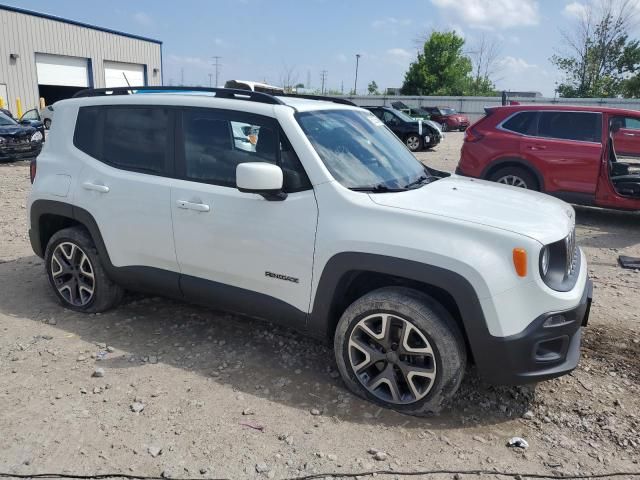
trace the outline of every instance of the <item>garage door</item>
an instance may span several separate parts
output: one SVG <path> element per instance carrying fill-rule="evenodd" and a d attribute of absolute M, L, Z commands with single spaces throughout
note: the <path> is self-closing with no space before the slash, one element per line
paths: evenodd
<path fill-rule="evenodd" d="M 89 87 L 89 74 L 88 59 L 84 58 L 46 54 L 36 53 L 36 65 L 38 81 L 38 85 L 46 85 L 76 87 Z"/>
<path fill-rule="evenodd" d="M 105 77 L 105 86 L 108 88 L 112 87 L 135 86 L 139 86 L 146 85 L 145 78 L 145 65 L 128 63 L 105 61 L 104 63 Z"/>

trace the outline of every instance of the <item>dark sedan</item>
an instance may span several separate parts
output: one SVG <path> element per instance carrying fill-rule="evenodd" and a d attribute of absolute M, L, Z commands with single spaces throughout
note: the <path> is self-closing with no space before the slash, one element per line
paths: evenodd
<path fill-rule="evenodd" d="M 424 148 L 433 148 L 441 141 L 442 135 L 440 131 L 423 121 L 414 119 L 400 111 L 389 107 L 369 106 L 362 107 L 368 109 L 395 133 L 406 145 L 413 153 Z"/>
<path fill-rule="evenodd" d="M 36 157 L 41 151 L 44 138 L 43 134 L 39 129 L 29 125 L 21 124 L 3 113 L 0 113 L 0 161 L 8 161 Z"/>

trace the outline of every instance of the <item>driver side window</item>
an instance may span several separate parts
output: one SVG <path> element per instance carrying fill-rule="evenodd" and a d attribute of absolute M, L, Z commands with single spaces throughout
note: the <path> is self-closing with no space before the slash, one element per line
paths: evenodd
<path fill-rule="evenodd" d="M 398 123 L 398 121 L 396 117 L 391 113 L 387 111 L 385 111 L 383 115 L 383 119 L 384 123 L 391 125 L 394 125 Z"/>

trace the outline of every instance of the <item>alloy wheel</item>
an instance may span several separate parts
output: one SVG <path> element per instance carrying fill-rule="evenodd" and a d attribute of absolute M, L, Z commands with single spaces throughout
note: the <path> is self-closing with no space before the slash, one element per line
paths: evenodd
<path fill-rule="evenodd" d="M 419 149 L 420 142 L 419 137 L 415 136 L 416 135 L 412 135 L 407 138 L 406 143 L 407 147 L 412 151 L 415 151 Z"/>
<path fill-rule="evenodd" d="M 520 177 L 516 175 L 506 175 L 497 179 L 497 183 L 500 183 L 513 186 L 527 189 L 528 187 L 525 181 Z"/>
<path fill-rule="evenodd" d="M 351 367 L 359 381 L 372 395 L 385 402 L 396 404 L 409 404 L 420 400 L 426 396 L 433 387 L 437 375 L 435 354 L 425 335 L 409 321 L 395 314 L 377 313 L 366 317 L 359 321 L 351 331 L 348 344 L 348 355 Z"/>
<path fill-rule="evenodd" d="M 95 288 L 95 279 L 93 267 L 89 258 L 83 250 L 76 244 L 69 242 L 62 242 L 55 248 L 51 257 L 51 263 L 50 268 L 53 281 L 55 287 L 63 298 L 71 305 L 81 307 L 86 305 L 93 299 Z"/>

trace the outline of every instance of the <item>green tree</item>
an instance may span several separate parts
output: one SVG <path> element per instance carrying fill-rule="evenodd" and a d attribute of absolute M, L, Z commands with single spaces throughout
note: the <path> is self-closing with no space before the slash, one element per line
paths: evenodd
<path fill-rule="evenodd" d="M 368 85 L 367 89 L 369 95 L 377 95 L 379 94 L 378 87 L 377 83 L 375 81 L 371 81 Z"/>
<path fill-rule="evenodd" d="M 629 0 L 601 0 L 596 5 L 589 4 L 576 22 L 572 31 L 562 33 L 568 49 L 565 53 L 552 56 L 551 61 L 564 75 L 564 80 L 558 87 L 558 95 L 565 97 L 614 97 L 622 95 L 639 96 L 637 75 L 640 64 L 640 42 L 630 39 L 629 34 L 633 17 L 634 4 Z"/>
<path fill-rule="evenodd" d="M 401 93 L 407 95 L 463 95 L 470 92 L 472 65 L 470 58 L 463 53 L 464 39 L 452 31 L 442 32 L 434 31 L 425 42 L 415 62 L 412 63 L 406 73 Z"/>

